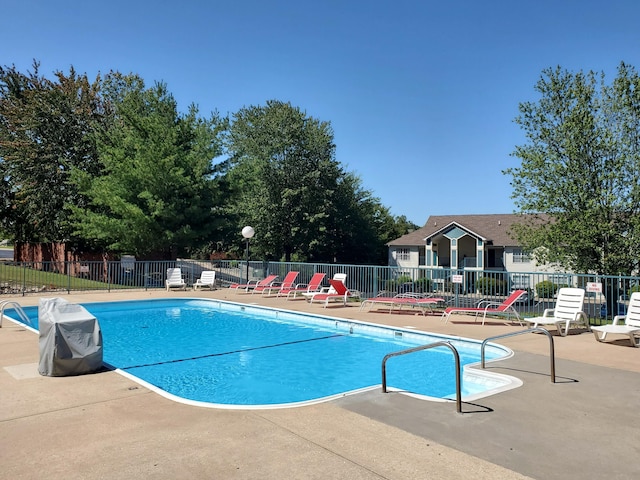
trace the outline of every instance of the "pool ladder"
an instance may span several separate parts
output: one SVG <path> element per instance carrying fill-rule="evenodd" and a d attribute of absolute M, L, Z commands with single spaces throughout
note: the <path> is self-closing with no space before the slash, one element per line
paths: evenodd
<path fill-rule="evenodd" d="M 6 307 L 11 306 L 13 307 L 20 318 L 25 325 L 33 326 L 31 321 L 22 308 L 20 304 L 16 301 L 4 301 L 0 303 L 0 329 L 2 326 L 2 322 L 4 318 L 4 312 Z"/>
<path fill-rule="evenodd" d="M 481 345 L 481 368 L 485 370 L 485 348 L 488 342 L 493 340 L 515 336 L 530 333 L 543 333 L 548 337 L 549 343 L 550 373 L 551 382 L 556 384 L 555 359 L 555 351 L 553 337 L 549 331 L 541 327 L 535 327 L 527 329 L 486 338 Z"/>
<path fill-rule="evenodd" d="M 456 405 L 458 413 L 462 413 L 461 388 L 460 358 L 457 350 L 450 342 L 444 341 L 437 342 L 387 354 L 382 361 L 382 392 L 387 394 L 386 367 L 386 363 L 390 358 L 440 346 L 445 346 L 452 350 L 454 356 L 456 372 Z M 481 345 L 481 368 L 486 369 L 485 354 L 485 348 L 489 341 L 529 333 L 543 333 L 549 338 L 550 375 L 552 384 L 556 382 L 555 361 L 555 353 L 553 337 L 548 330 L 539 327 L 532 328 L 491 337 L 484 340 Z"/>
<path fill-rule="evenodd" d="M 423 345 L 405 350 L 390 353 L 385 356 L 382 361 L 382 392 L 387 394 L 386 369 L 386 363 L 390 358 L 440 346 L 445 346 L 452 350 L 455 362 L 456 378 L 456 408 L 458 413 L 462 413 L 461 390 L 460 356 L 457 350 L 450 342 L 444 341 L 440 341 L 426 345 Z"/>

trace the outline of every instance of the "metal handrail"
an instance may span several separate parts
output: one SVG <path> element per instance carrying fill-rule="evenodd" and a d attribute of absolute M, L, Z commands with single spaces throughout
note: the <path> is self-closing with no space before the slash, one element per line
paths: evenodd
<path fill-rule="evenodd" d="M 553 337 L 549 331 L 540 327 L 536 327 L 528 329 L 487 338 L 482 342 L 481 349 L 481 367 L 485 369 L 485 347 L 488 342 L 493 340 L 529 333 L 538 332 L 545 333 L 549 339 L 550 347 L 550 374 L 552 383 L 555 383 L 556 378 L 555 371 L 555 358 Z"/>
<path fill-rule="evenodd" d="M 33 326 L 31 321 L 22 308 L 20 304 L 16 301 L 3 301 L 0 305 L 0 328 L 2 327 L 2 323 L 4 316 L 4 311 L 6 306 L 12 305 L 23 322 L 28 325 Z"/>
<path fill-rule="evenodd" d="M 393 357 L 407 354 L 440 346 L 445 346 L 451 349 L 454 355 L 456 375 L 456 405 L 458 413 L 462 413 L 461 398 L 461 385 L 460 362 L 460 358 L 457 350 L 450 342 L 442 341 L 416 347 L 409 349 L 388 354 L 382 359 L 382 392 L 387 394 L 386 369 L 386 364 L 387 360 Z"/>

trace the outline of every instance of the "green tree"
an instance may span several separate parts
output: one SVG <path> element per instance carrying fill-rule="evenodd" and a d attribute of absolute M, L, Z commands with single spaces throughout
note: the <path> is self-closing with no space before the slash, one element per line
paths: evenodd
<path fill-rule="evenodd" d="M 346 173 L 339 181 L 333 203 L 328 206 L 330 214 L 328 220 L 332 228 L 325 230 L 325 234 L 319 238 L 317 248 L 325 251 L 325 256 L 330 255 L 329 260 L 342 263 L 385 265 L 388 260 L 388 251 L 387 242 L 405 233 L 396 235 L 396 221 L 389 211 L 372 192 L 363 187 L 360 178 L 352 173 Z"/>
<path fill-rule="evenodd" d="M 88 209 L 74 208 L 76 234 L 93 242 L 96 246 L 118 253 L 131 253 L 141 257 L 152 255 L 174 258 L 187 249 L 207 242 L 217 225 L 215 209 L 219 201 L 211 179 L 213 159 L 221 153 L 220 133 L 225 128 L 225 121 L 216 115 L 207 120 L 198 117 L 198 110 L 193 104 L 185 115 L 178 114 L 176 101 L 161 82 L 148 90 L 138 76 L 112 73 L 106 77 L 104 87 L 105 97 L 113 104 L 114 114 L 111 124 L 101 132 L 98 143 L 99 155 L 103 170 L 100 175 L 92 175 L 80 170 L 75 172 L 74 181 L 91 202 Z"/>
<path fill-rule="evenodd" d="M 234 115 L 227 142 L 229 158 L 218 167 L 230 189 L 228 213 L 236 224 L 230 236 L 240 239 L 238 233 L 243 225 L 250 224 L 256 229 L 256 236 L 252 242 L 253 256 L 267 259 L 326 262 L 387 264 L 386 242 L 404 233 L 406 219 L 395 219 L 371 192 L 362 187 L 360 177 L 350 172 L 346 172 L 335 158 L 335 147 L 331 125 L 308 116 L 304 112 L 288 103 L 272 100 L 265 105 L 244 108 Z"/>
<path fill-rule="evenodd" d="M 331 203 L 338 181 L 343 174 L 341 166 L 334 160 L 335 150 L 332 130 L 329 123 L 309 117 L 299 109 L 278 101 L 268 101 L 265 107 L 253 106 L 242 109 L 234 115 L 228 138 L 228 180 L 234 193 L 233 200 L 229 210 L 241 224 L 251 224 L 257 232 L 254 243 L 256 253 L 268 259 L 284 259 L 288 261 L 297 256 L 310 258 L 318 235 L 326 229 L 327 205 Z"/>
<path fill-rule="evenodd" d="M 42 242 L 68 241 L 73 239 L 70 214 L 66 207 L 71 204 L 81 207 L 86 203 L 70 180 L 71 170 L 76 169 L 92 174 L 100 170 L 93 132 L 97 125 L 104 123 L 107 112 L 99 94 L 99 78 L 90 83 L 86 75 L 78 75 L 72 66 L 69 73 L 55 72 L 55 80 L 50 80 L 39 74 L 38 63 L 34 62 L 32 72 L 22 73 L 13 67 L 0 67 L 0 155 L 2 228 L 17 241 Z"/>
<path fill-rule="evenodd" d="M 640 256 L 640 185 L 637 178 L 640 167 L 640 79 L 634 69 L 622 63 L 619 67 L 617 77 L 612 84 L 606 84 L 604 74 L 569 72 L 560 68 L 545 70 L 535 88 L 540 95 L 539 101 L 519 104 L 520 115 L 515 119 L 527 135 L 528 143 L 517 147 L 513 155 L 521 160 L 521 165 L 503 172 L 512 176 L 513 198 L 520 211 L 531 215 L 514 232 L 521 244 L 535 255 L 538 261 L 554 263 L 572 271 L 605 274 L 630 274 L 638 269 Z"/>

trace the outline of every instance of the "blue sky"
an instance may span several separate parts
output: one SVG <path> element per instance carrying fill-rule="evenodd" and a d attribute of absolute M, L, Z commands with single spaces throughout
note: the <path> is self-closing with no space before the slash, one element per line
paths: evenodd
<path fill-rule="evenodd" d="M 317 119 L 332 122 L 338 161 L 361 177 L 363 184 L 393 212 L 422 226 L 429 215 L 514 212 L 509 179 L 500 172 L 520 162 L 510 154 L 527 139 L 514 121 L 520 102 L 536 100 L 534 86 L 545 68 L 559 66 L 574 71 L 602 71 L 612 81 L 621 60 L 640 69 L 640 2 L 633 0 L 394 0 L 274 0 L 208 0 L 156 1 L 2 0 L 3 26 L 0 30 L 0 63 L 28 70 L 34 58 L 41 62 L 40 72 L 50 77 L 55 70 L 67 71 L 71 65 L 91 77 L 112 70 L 137 73 L 149 84 L 164 80 L 184 111 L 193 102 L 205 117 L 215 110 L 224 115 L 274 99 L 290 102 Z"/>

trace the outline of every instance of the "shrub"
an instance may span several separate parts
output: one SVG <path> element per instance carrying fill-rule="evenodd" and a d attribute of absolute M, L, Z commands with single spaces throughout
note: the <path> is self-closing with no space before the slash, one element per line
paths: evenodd
<path fill-rule="evenodd" d="M 545 280 L 536 284 L 536 293 L 539 298 L 553 298 L 561 286 L 552 282 L 553 281 Z"/>
<path fill-rule="evenodd" d="M 492 277 L 481 277 L 477 279 L 475 284 L 476 290 L 483 295 L 505 295 L 507 290 L 507 282 L 503 280 L 498 280 Z"/>
<path fill-rule="evenodd" d="M 388 280 L 384 289 L 390 291 L 395 291 L 399 290 L 401 286 L 407 283 L 411 283 L 412 281 L 411 277 L 406 275 L 402 275 L 395 279 Z"/>
<path fill-rule="evenodd" d="M 431 279 L 427 278 L 420 278 L 414 282 L 414 291 L 419 292 L 431 292 Z"/>

